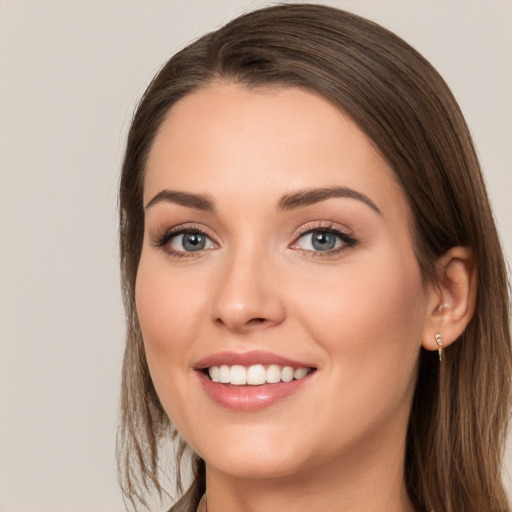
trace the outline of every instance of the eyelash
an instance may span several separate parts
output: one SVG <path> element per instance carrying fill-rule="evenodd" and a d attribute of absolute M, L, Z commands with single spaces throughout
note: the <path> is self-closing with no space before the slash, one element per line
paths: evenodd
<path fill-rule="evenodd" d="M 315 222 L 304 225 L 290 246 L 293 249 L 306 254 L 311 257 L 319 258 L 328 258 L 336 255 L 343 251 L 356 246 L 359 242 L 352 235 L 341 229 L 336 227 L 334 223 Z M 198 234 L 204 236 L 215 245 L 218 245 L 209 234 L 205 231 L 204 227 L 195 225 L 186 225 L 172 228 L 157 236 L 152 245 L 162 249 L 168 256 L 178 259 L 196 257 L 200 254 L 209 249 L 202 249 L 197 251 L 179 251 L 171 248 L 169 244 L 176 237 L 187 234 Z M 329 233 L 335 235 L 342 243 L 340 247 L 329 249 L 323 251 L 317 250 L 302 249 L 298 247 L 294 247 L 300 239 L 315 232 L 322 233 Z"/>
<path fill-rule="evenodd" d="M 335 235 L 341 242 L 341 246 L 336 248 L 330 249 L 323 251 L 302 249 L 298 247 L 294 249 L 306 253 L 309 257 L 320 258 L 326 258 L 333 257 L 346 250 L 355 247 L 360 242 L 351 234 L 350 234 L 338 227 L 332 222 L 322 222 L 320 221 L 307 224 L 303 226 L 291 246 L 293 248 L 301 238 L 313 233 L 329 233 Z"/>
<path fill-rule="evenodd" d="M 169 256 L 178 259 L 193 257 L 197 257 L 199 255 L 194 253 L 194 251 L 179 251 L 171 248 L 169 244 L 176 237 L 187 234 L 199 234 L 205 237 L 217 245 L 213 240 L 211 235 L 205 232 L 205 227 L 194 225 L 188 225 L 186 226 L 180 226 L 172 228 L 157 236 L 155 240 L 152 244 L 154 246 L 162 249 Z M 211 249 L 204 249 L 196 252 L 200 253 Z"/>

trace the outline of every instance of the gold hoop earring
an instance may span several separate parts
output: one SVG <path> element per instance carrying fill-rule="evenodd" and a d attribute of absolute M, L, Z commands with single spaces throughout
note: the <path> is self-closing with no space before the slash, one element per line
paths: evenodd
<path fill-rule="evenodd" d="M 441 363 L 442 359 L 442 355 L 443 347 L 442 338 L 440 334 L 436 332 L 435 337 L 436 343 L 438 347 L 439 360 Z"/>

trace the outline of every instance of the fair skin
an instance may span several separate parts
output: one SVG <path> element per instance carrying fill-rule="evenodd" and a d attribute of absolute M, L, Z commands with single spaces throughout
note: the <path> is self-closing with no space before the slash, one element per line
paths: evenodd
<path fill-rule="evenodd" d="M 217 83 L 185 97 L 172 108 L 156 138 L 148 160 L 144 183 L 145 233 L 136 286 L 136 302 L 151 376 L 163 406 L 181 435 L 206 462 L 208 512 L 295 510 L 402 512 L 414 510 L 408 498 L 403 478 L 404 446 L 420 348 L 435 349 L 434 333 L 442 329 L 445 346 L 455 339 L 468 321 L 471 274 L 468 253 L 458 247 L 439 262 L 442 278 L 436 287 L 424 285 L 411 241 L 411 216 L 405 196 L 387 163 L 353 121 L 320 96 L 295 88 L 251 90 L 237 84 Z M 262 399 L 253 392 L 258 386 L 212 383 L 201 361 L 226 359 L 226 366 L 244 355 L 268 368 L 273 359 L 285 358 L 309 371 L 303 381 L 262 386 L 270 391 Z M 301 199 L 297 192 L 322 190 Z"/>

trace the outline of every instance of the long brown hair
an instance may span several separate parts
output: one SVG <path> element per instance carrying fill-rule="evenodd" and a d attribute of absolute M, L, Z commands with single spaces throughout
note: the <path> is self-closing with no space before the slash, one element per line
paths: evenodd
<path fill-rule="evenodd" d="M 409 424 L 404 474 L 411 500 L 419 511 L 454 512 L 508 511 L 508 503 L 500 473 L 510 405 L 511 355 L 507 277 L 504 259 L 472 139 L 460 110 L 447 85 L 430 64 L 403 40 L 375 23 L 335 8 L 305 4 L 286 4 L 250 12 L 194 42 L 172 57 L 152 81 L 138 107 L 129 133 L 120 186 L 120 241 L 122 280 L 127 319 L 127 335 L 122 382 L 122 414 L 118 447 L 120 474 L 125 494 L 135 506 L 152 487 L 162 493 L 160 442 L 176 434 L 161 405 L 150 378 L 134 301 L 134 290 L 144 228 L 142 196 L 145 165 L 154 137 L 171 106 L 183 97 L 221 78 L 255 88 L 276 85 L 301 87 L 324 96 L 354 119 L 386 158 L 407 196 L 413 216 L 413 235 L 416 254 L 426 283 L 434 281 L 434 262 L 454 245 L 471 248 L 478 271 L 478 290 L 475 314 L 462 336 L 447 349 L 440 366 L 435 354 L 421 349 L 419 373 Z M 205 488 L 205 466 L 199 456 L 192 456 L 194 482 L 180 502 L 180 510 L 193 510 Z M 186 443 L 180 440 L 178 455 L 182 454 Z"/>

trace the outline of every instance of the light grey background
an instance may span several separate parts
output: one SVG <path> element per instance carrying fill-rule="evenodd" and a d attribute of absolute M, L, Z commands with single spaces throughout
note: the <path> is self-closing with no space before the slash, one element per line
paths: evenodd
<path fill-rule="evenodd" d="M 125 136 L 135 104 L 154 73 L 177 48 L 242 12 L 267 2 L 240 0 L 87 0 L 0 0 L 0 491 L 0 512 L 110 512 L 124 510 L 115 475 L 114 448 L 124 327 L 118 280 L 116 189 Z M 360 13 L 395 31 L 423 53 L 437 67 L 452 88 L 466 115 L 480 155 L 509 261 L 512 254 L 512 2 L 508 0 L 341 0 L 324 2 Z"/>

